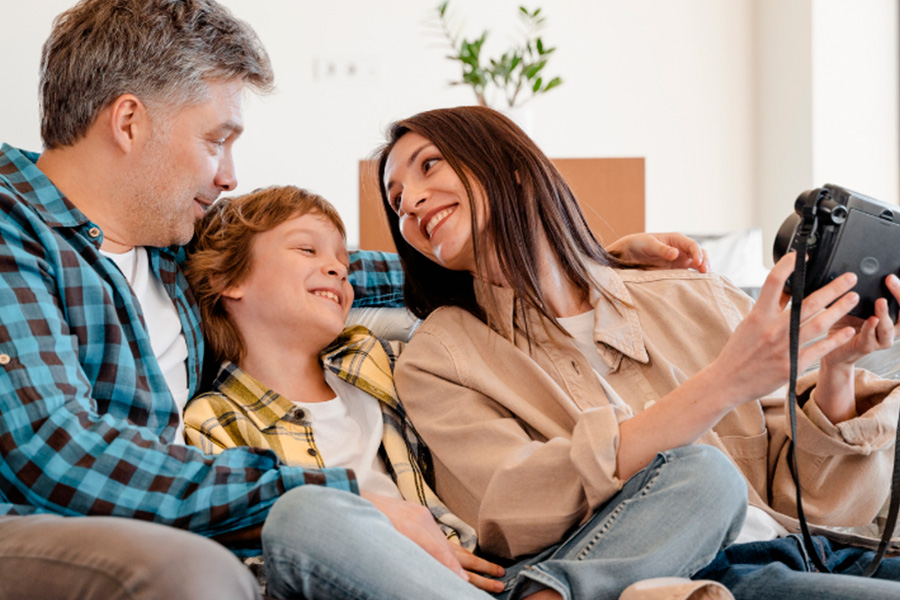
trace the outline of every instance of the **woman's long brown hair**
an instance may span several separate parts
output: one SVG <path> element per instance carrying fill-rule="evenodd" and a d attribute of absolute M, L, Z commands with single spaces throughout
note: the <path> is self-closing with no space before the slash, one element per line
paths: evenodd
<path fill-rule="evenodd" d="M 378 153 L 379 188 L 392 235 L 406 275 L 404 292 L 407 306 L 417 317 L 424 318 L 440 306 L 458 306 L 485 320 L 484 312 L 475 299 L 472 276 L 469 272 L 449 270 L 425 257 L 402 238 L 398 216 L 391 207 L 384 179 L 387 158 L 399 139 L 411 131 L 431 141 L 464 183 L 472 215 L 476 214 L 472 186 L 480 186 L 485 192 L 487 217 L 480 235 L 474 217 L 472 236 L 477 270 L 483 270 L 486 258 L 481 249 L 488 244 L 494 249 L 503 275 L 514 291 L 519 308 L 532 307 L 555 323 L 541 289 L 538 272 L 539 233 L 542 229 L 567 277 L 586 295 L 593 283 L 585 258 L 607 265 L 623 266 L 604 249 L 592 233 L 572 192 L 554 165 L 522 130 L 498 112 L 478 105 L 426 111 L 390 125 L 387 142 Z"/>

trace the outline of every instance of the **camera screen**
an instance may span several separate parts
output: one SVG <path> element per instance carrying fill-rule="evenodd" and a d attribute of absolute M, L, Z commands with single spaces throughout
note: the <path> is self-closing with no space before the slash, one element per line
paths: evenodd
<path fill-rule="evenodd" d="M 888 299 L 892 318 L 896 321 L 898 309 L 897 303 L 884 283 L 887 274 L 900 273 L 900 224 L 883 219 L 878 216 L 851 208 L 846 221 L 840 231 L 840 237 L 834 248 L 827 266 L 824 282 L 830 281 L 845 272 L 856 272 L 859 281 L 854 289 L 860 296 L 860 302 L 851 313 L 857 316 L 866 317 L 874 314 L 874 303 L 877 298 L 884 297 Z"/>

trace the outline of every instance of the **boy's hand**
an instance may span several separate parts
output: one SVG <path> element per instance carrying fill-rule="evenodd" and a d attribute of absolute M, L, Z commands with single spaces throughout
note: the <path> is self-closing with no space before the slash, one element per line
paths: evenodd
<path fill-rule="evenodd" d="M 708 272 L 710 267 L 707 253 L 698 243 L 687 236 L 679 233 L 638 233 L 622 237 L 606 247 L 609 252 L 618 258 L 648 267 L 662 269 L 680 269 L 691 268 L 703 273 Z"/>
<path fill-rule="evenodd" d="M 502 577 L 505 571 L 502 567 L 476 556 L 471 552 L 464 548 L 455 544 L 451 544 L 454 549 L 455 555 L 464 569 L 468 572 L 470 583 L 483 590 L 493 593 L 498 593 L 504 591 L 504 586 L 503 582 L 483 576 L 486 575 L 493 577 Z"/>
<path fill-rule="evenodd" d="M 469 576 L 463 568 L 455 554 L 454 549 L 455 544 L 450 543 L 437 525 L 430 511 L 424 506 L 404 500 L 400 500 L 367 492 L 360 492 L 360 496 L 371 502 L 381 512 L 386 516 L 397 531 L 418 545 L 439 562 L 451 570 L 464 580 L 469 581 Z"/>
<path fill-rule="evenodd" d="M 828 419 L 833 423 L 839 423 L 853 418 L 866 412 L 871 406 L 858 404 L 855 397 L 854 372 L 855 362 L 872 352 L 889 348 L 893 345 L 895 337 L 900 331 L 900 325 L 895 325 L 890 318 L 887 299 L 879 298 L 875 304 L 875 314 L 864 321 L 854 317 L 845 317 L 836 323 L 832 331 L 851 324 L 857 332 L 846 342 L 821 358 L 819 376 L 816 388 L 816 403 Z M 900 301 L 900 280 L 894 275 L 889 275 L 886 280 L 887 288 Z"/>

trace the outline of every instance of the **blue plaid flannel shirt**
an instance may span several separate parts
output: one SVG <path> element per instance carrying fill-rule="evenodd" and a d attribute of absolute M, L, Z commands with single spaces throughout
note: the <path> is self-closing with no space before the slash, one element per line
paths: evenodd
<path fill-rule="evenodd" d="M 305 484 L 317 484 L 357 492 L 356 479 L 344 469 L 313 470 L 282 465 L 273 452 L 237 447 L 213 456 L 173 442 L 178 418 L 177 410 L 150 345 L 141 310 L 127 282 L 114 263 L 99 253 L 103 232 L 65 198 L 34 164 L 39 156 L 4 145 L 0 149 L 0 315 L 0 514 L 111 515 L 149 520 L 191 530 L 204 535 L 217 535 L 262 523 L 275 500 L 288 489 Z M 178 309 L 189 350 L 188 367 L 190 394 L 198 393 L 204 351 L 197 307 L 179 266 L 185 252 L 180 248 L 147 248 L 151 265 Z M 396 255 L 362 252 L 353 256 L 354 286 L 362 304 L 400 305 L 402 277 Z"/>

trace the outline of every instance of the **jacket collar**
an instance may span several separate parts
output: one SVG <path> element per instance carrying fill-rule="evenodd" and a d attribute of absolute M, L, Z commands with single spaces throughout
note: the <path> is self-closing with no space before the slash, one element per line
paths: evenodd
<path fill-rule="evenodd" d="M 615 269 L 590 261 L 590 272 L 596 284 L 591 290 L 590 302 L 594 309 L 594 339 L 605 362 L 613 368 L 617 367 L 623 355 L 642 363 L 648 363 L 649 357 L 644 341 L 644 333 L 631 295 Z M 524 335 L 524 326 L 526 322 L 533 341 L 538 343 L 556 338 L 556 327 L 533 309 L 527 309 L 524 316 L 516 303 L 513 291 L 509 288 L 499 286 L 475 278 L 474 287 L 478 303 L 485 310 L 490 326 L 507 339 L 515 343 L 516 335 Z"/>

